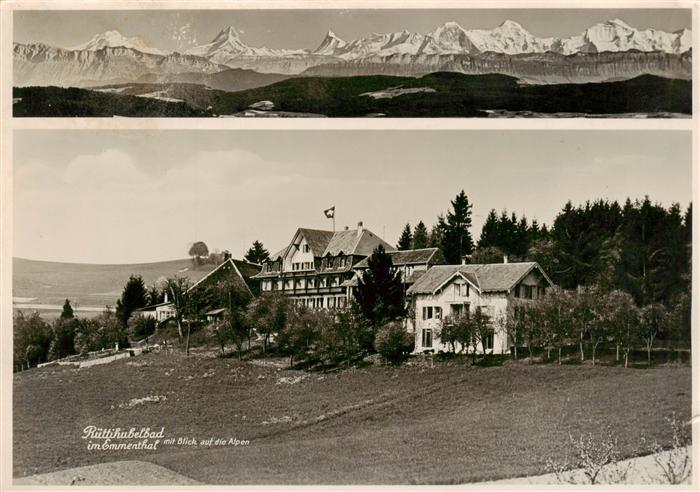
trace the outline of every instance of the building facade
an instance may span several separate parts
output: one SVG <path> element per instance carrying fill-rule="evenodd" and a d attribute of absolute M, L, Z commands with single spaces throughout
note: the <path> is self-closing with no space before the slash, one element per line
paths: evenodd
<path fill-rule="evenodd" d="M 398 271 L 405 289 L 407 289 L 430 268 L 440 262 L 439 257 L 438 248 L 423 248 L 425 249 L 405 250 L 396 250 L 388 252 L 391 259 L 394 270 Z M 354 266 L 355 274 L 345 285 L 349 288 L 348 293 L 350 296 L 353 290 L 357 285 L 359 279 L 369 267 L 369 258 L 365 258 Z"/>
<path fill-rule="evenodd" d="M 347 229 L 340 231 L 333 231 L 299 228 L 288 245 L 284 249 L 273 255 L 263 264 L 262 271 L 253 278 L 260 281 L 262 293 L 279 292 L 291 297 L 295 302 L 313 308 L 341 308 L 347 306 L 351 293 L 351 287 L 348 283 L 355 275 L 354 266 L 372 254 L 377 247 L 381 246 L 387 251 L 393 252 L 395 248 L 366 228 L 360 221 L 356 229 Z"/>
<path fill-rule="evenodd" d="M 256 264 L 241 260 L 237 260 L 227 256 L 224 261 L 195 283 L 187 290 L 187 293 L 213 285 L 218 282 L 233 282 L 238 284 L 240 288 L 249 292 L 251 296 L 258 294 L 260 289 L 259 282 L 254 277 L 261 271 L 261 266 Z M 174 317 L 177 313 L 177 309 L 169 299 L 169 294 L 166 289 L 164 293 L 165 298 L 163 303 L 148 306 L 135 310 L 133 314 L 142 316 L 155 318 L 159 323 L 166 321 Z M 219 306 L 209 306 L 214 309 L 221 307 Z M 209 312 L 205 315 L 209 319 Z"/>
<path fill-rule="evenodd" d="M 410 308 L 413 315 L 409 328 L 415 335 L 415 353 L 450 351 L 451 347 L 441 342 L 440 331 L 443 325 L 456 317 L 474 313 L 477 307 L 491 319 L 494 331 L 485 341 L 485 348 L 488 353 L 502 354 L 510 351 L 505 325 L 506 321 L 513 313 L 517 306 L 534 301 L 544 296 L 547 289 L 553 285 L 550 279 L 536 262 L 521 263 L 451 265 L 433 266 L 407 290 Z M 463 348 L 457 344 L 457 352 Z"/>

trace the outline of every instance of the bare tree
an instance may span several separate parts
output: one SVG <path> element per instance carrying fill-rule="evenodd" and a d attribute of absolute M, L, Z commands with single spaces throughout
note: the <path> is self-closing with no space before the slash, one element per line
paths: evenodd
<path fill-rule="evenodd" d="M 670 449 L 665 450 L 657 441 L 651 446 L 654 453 L 654 460 L 657 466 L 661 471 L 663 482 L 672 485 L 676 485 L 684 483 L 690 479 L 692 471 L 692 463 L 689 445 L 690 447 L 691 442 L 689 433 L 684 432 L 682 428 L 683 425 L 674 412 L 669 416 L 665 418 L 671 431 L 671 445 Z"/>
<path fill-rule="evenodd" d="M 639 319 L 640 331 L 640 336 L 644 343 L 647 354 L 647 362 L 650 367 L 651 364 L 651 353 L 653 344 L 657 337 L 665 331 L 668 317 L 666 310 L 662 304 L 651 304 L 642 308 Z"/>
<path fill-rule="evenodd" d="M 571 484 L 612 484 L 625 483 L 630 466 L 629 462 L 626 466 L 620 463 L 621 456 L 619 452 L 618 439 L 613 429 L 608 426 L 598 437 L 590 433 L 582 434 L 576 439 L 569 433 L 569 444 L 573 455 L 567 459 L 549 459 L 547 465 L 550 471 L 554 473 L 559 482 Z"/>
<path fill-rule="evenodd" d="M 166 290 L 169 294 L 171 302 L 175 310 L 175 316 L 174 316 L 178 329 L 178 336 L 181 342 L 184 334 L 183 333 L 182 327 L 184 314 L 186 310 L 186 294 L 190 287 L 190 280 L 186 277 L 175 277 L 166 279 Z"/>

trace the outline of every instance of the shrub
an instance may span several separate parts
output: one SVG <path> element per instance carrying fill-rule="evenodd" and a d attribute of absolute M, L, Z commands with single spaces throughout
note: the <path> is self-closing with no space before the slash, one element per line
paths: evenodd
<path fill-rule="evenodd" d="M 601 435 L 583 434 L 576 438 L 569 434 L 569 442 L 573 455 L 571 459 L 563 460 L 548 460 L 548 468 L 554 473 L 560 483 L 577 484 L 612 484 L 625 483 L 630 465 L 620 464 L 621 456 L 619 451 L 618 438 L 612 428 L 607 428 Z"/>
<path fill-rule="evenodd" d="M 20 311 L 14 316 L 13 327 L 14 362 L 16 368 L 30 367 L 42 362 L 46 362 L 48 358 L 48 354 L 52 339 L 52 333 L 48 324 L 35 312 L 27 316 Z"/>
<path fill-rule="evenodd" d="M 375 349 L 387 363 L 399 364 L 405 360 L 408 354 L 412 353 L 414 346 L 414 339 L 409 335 L 401 322 L 395 321 L 381 326 L 377 331 L 375 338 Z"/>
<path fill-rule="evenodd" d="M 685 431 L 681 422 L 675 413 L 666 418 L 671 434 L 671 446 L 667 451 L 657 442 L 652 443 L 652 449 L 654 453 L 654 462 L 660 470 L 660 475 L 662 483 L 673 485 L 683 484 L 690 480 L 692 472 L 692 465 L 689 445 L 691 445 L 690 433 Z"/>
<path fill-rule="evenodd" d="M 155 332 L 157 324 L 156 318 L 147 316 L 137 315 L 130 318 L 128 322 L 128 331 L 129 335 L 132 339 L 137 340 L 150 336 Z"/>

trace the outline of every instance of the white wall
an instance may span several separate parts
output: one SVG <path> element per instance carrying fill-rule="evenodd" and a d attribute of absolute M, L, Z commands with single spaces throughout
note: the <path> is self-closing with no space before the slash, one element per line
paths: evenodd
<path fill-rule="evenodd" d="M 470 286 L 469 296 L 458 295 L 455 283 L 466 283 L 461 279 L 455 279 L 448 284 L 439 292 L 434 295 L 417 295 L 415 301 L 415 353 L 421 353 L 425 350 L 432 350 L 436 353 L 440 351 L 451 351 L 451 347 L 441 343 L 439 336 L 442 319 L 423 319 L 423 307 L 438 307 L 442 308 L 442 318 L 451 314 L 451 304 L 469 303 L 470 312 L 474 313 L 476 307 L 481 307 L 483 311 L 492 318 L 494 326 L 494 340 L 493 353 L 506 353 L 508 348 L 507 336 L 503 327 L 509 303 L 508 296 L 504 293 L 488 294 L 480 295 L 473 285 Z M 433 340 L 432 347 L 423 347 L 423 329 L 433 329 Z M 457 351 L 462 350 L 458 344 Z"/>
<path fill-rule="evenodd" d="M 311 262 L 311 269 L 313 269 L 314 256 L 312 251 L 305 253 L 304 250 L 307 243 L 305 239 L 301 236 L 297 238 L 298 248 L 294 247 L 291 248 L 284 262 L 284 271 L 293 271 L 292 263 L 298 263 Z"/>

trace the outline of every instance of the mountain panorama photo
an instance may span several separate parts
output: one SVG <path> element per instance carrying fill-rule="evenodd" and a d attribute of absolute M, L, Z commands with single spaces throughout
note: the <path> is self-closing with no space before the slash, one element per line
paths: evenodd
<path fill-rule="evenodd" d="M 316 48 L 250 46 L 250 32 L 227 24 L 208 42 L 187 46 L 180 51 L 146 42 L 144 36 L 128 36 L 112 28 L 80 43 L 66 46 L 34 41 L 14 42 L 14 116 L 235 116 L 256 117 L 285 116 L 490 117 L 525 116 L 690 117 L 691 109 L 692 31 L 685 27 L 674 30 L 635 27 L 620 18 L 612 18 L 566 36 L 537 37 L 520 23 L 506 18 L 493 28 L 466 28 L 454 21 L 446 21 L 427 33 L 410 30 L 370 34 L 347 40 L 330 29 L 318 38 Z M 258 31 L 271 32 L 261 21 Z"/>

